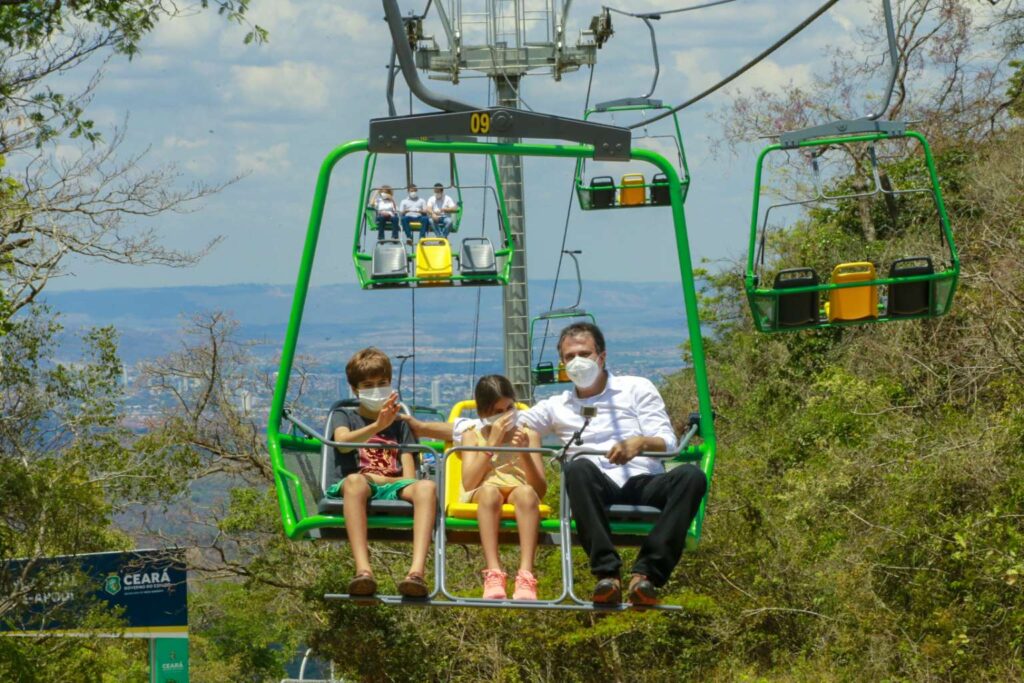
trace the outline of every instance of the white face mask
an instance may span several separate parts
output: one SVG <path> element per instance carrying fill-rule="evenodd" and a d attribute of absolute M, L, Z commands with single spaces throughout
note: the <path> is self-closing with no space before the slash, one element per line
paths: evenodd
<path fill-rule="evenodd" d="M 484 426 L 489 426 L 506 415 L 508 411 L 484 418 L 480 418 Z M 518 409 L 513 409 L 512 412 L 513 416 L 510 426 L 515 426 L 518 420 Z"/>
<path fill-rule="evenodd" d="M 358 396 L 360 405 L 369 411 L 374 412 L 379 411 L 389 396 L 393 393 L 393 389 L 389 386 L 358 390 Z"/>
<path fill-rule="evenodd" d="M 586 389 L 594 385 L 600 375 L 601 369 L 597 361 L 587 357 L 577 356 L 565 365 L 566 372 L 570 379 L 578 389 Z"/>
<path fill-rule="evenodd" d="M 412 199 L 414 200 L 418 198 L 418 193 L 416 192 L 410 192 L 409 195 L 410 199 Z"/>

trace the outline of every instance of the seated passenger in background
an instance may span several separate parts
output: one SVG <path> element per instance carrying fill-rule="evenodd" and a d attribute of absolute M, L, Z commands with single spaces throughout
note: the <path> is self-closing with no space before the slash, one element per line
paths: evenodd
<path fill-rule="evenodd" d="M 421 237 L 432 229 L 431 219 L 427 213 L 427 205 L 425 200 L 418 195 L 416 184 L 410 184 L 408 188 L 408 197 L 402 200 L 399 206 L 399 211 L 403 228 L 407 238 L 407 245 L 413 243 L 411 222 L 420 222 Z"/>
<path fill-rule="evenodd" d="M 498 537 L 502 506 L 506 501 L 514 506 L 520 542 L 521 557 L 513 595 L 514 600 L 537 600 L 537 582 L 533 574 L 538 535 L 540 501 L 547 489 L 542 459 L 539 453 L 471 451 L 463 454 L 462 482 L 464 491 L 461 501 L 476 503 L 478 507 L 477 518 L 486 567 L 483 571 L 484 599 L 506 599 L 506 575 L 501 566 L 498 549 Z M 514 446 L 538 448 L 541 440 L 535 431 L 517 426 L 517 410 L 514 390 L 509 380 L 500 374 L 481 377 L 475 388 L 475 400 L 482 427 L 473 427 L 462 434 L 462 446 L 483 446 L 488 448 Z"/>
<path fill-rule="evenodd" d="M 358 456 L 353 456 L 353 450 L 338 452 L 342 480 L 328 489 L 327 496 L 342 496 L 346 529 L 354 560 L 356 573 L 349 585 L 349 594 L 359 596 L 373 595 L 377 588 L 370 564 L 367 535 L 368 500 L 404 500 L 413 504 L 414 516 L 412 562 L 408 573 L 397 589 L 406 597 L 425 597 L 429 588 L 424 578 L 426 558 L 434 525 L 436 502 L 436 486 L 433 480 L 416 480 L 416 461 L 412 453 L 377 447 L 373 445 L 416 443 L 406 423 L 395 420 L 399 411 L 398 394 L 391 389 L 392 367 L 388 356 L 372 346 L 355 353 L 346 366 L 347 379 L 359 402 L 358 410 L 345 409 L 340 416 L 344 423 L 337 427 L 332 435 L 333 441 L 366 443 L 367 447 L 358 449 Z"/>
<path fill-rule="evenodd" d="M 433 195 L 427 200 L 427 211 L 434 225 L 435 231 L 439 237 L 447 238 L 453 225 L 453 214 L 459 210 L 455 201 L 445 193 L 443 184 L 435 182 Z"/>
<path fill-rule="evenodd" d="M 375 210 L 378 233 L 377 240 L 383 240 L 385 228 L 390 225 L 392 239 L 398 239 L 398 210 L 393 195 L 392 188 L 388 185 L 382 185 L 379 190 L 375 190 L 369 201 L 369 207 Z"/>

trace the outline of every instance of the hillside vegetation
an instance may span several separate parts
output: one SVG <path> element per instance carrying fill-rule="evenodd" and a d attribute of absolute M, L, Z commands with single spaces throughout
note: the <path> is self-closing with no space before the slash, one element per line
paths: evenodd
<path fill-rule="evenodd" d="M 974 0 L 895 1 L 901 56 L 888 119 L 916 119 L 933 143 L 963 266 L 953 311 L 938 319 L 774 335 L 754 332 L 737 263 L 709 269 L 701 300 L 720 449 L 701 547 L 684 557 L 663 595 L 683 613 L 578 613 L 367 607 L 326 602 L 323 594 L 343 590 L 353 570 L 348 546 L 285 540 L 264 437 L 265 415 L 245 412 L 237 397 L 272 378 L 252 377 L 251 350 L 221 313 L 195 319 L 182 331 L 180 349 L 146 367 L 146 380 L 169 406 L 141 435 L 124 428 L 116 331 L 102 328 L 85 335 L 80 363 L 59 364 L 58 318 L 36 299 L 68 253 L 123 262 L 187 264 L 202 255 L 170 252 L 148 231 L 125 241 L 119 224 L 144 204 L 157 216 L 216 189 L 129 198 L 106 224 L 52 217 L 70 213 L 45 201 L 36 178 L 15 179 L 5 168 L 30 167 L 64 139 L 116 157 L 116 141 L 103 147 L 82 115 L 89 98 L 35 97 L 81 61 L 47 63 L 66 21 L 95 21 L 99 44 L 73 42 L 81 55 L 127 51 L 161 14 L 149 2 L 53 3 L 36 0 L 0 4 L 0 84 L 19 97 L 0 100 L 0 126 L 20 134 L 0 140 L 0 247 L 0 561 L 153 545 L 188 548 L 192 676 L 194 682 L 279 681 L 294 651 L 310 647 L 348 681 L 436 681 L 1008 681 L 1024 679 L 1024 154 L 1024 66 L 1011 60 L 1024 42 L 1024 11 L 1017 0 L 997 4 L 985 25 Z M 849 202 L 810 212 L 771 238 L 772 267 L 810 263 L 821 273 L 849 257 L 911 255 L 936 231 L 928 203 L 909 198 L 876 213 Z M 879 65 L 833 49 L 832 71 L 809 88 L 740 95 L 722 118 L 728 138 L 741 141 L 871 108 L 854 97 L 862 83 L 883 81 Z M 145 682 L 144 645 L 115 639 L 0 638 L 0 680 Z M 408 545 L 375 543 L 371 554 L 382 592 L 392 593 L 408 562 Z M 29 585 L 0 571 L 0 621 L 19 624 L 26 594 L 48 590 L 45 577 Z M 466 595 L 479 593 L 479 548 L 455 546 L 447 556 L 452 585 Z M 671 413 L 681 419 L 695 408 L 692 377 L 682 370 L 662 386 Z M 560 591 L 558 556 L 543 548 L 537 563 L 542 598 Z M 833 177 L 831 190 L 856 189 L 865 157 L 853 155 L 850 174 Z M 81 630 L 117 631 L 116 615 L 99 614 Z M 574 557 L 580 595 L 593 587 L 580 551 Z M 249 2 L 222 1 L 211 4 L 236 21 Z M 11 71 L 14 55 L 35 68 L 34 81 Z M 137 520 L 130 535 L 116 523 L 143 510 L 161 513 Z M 215 486 L 223 492 L 212 506 L 194 501 Z M 75 173 L 54 180 L 58 188 L 76 187 Z M 905 180 L 903 159 L 896 158 L 891 178 Z M 301 367 L 290 398 L 301 405 Z M 116 175 L 97 178 L 98 197 Z"/>

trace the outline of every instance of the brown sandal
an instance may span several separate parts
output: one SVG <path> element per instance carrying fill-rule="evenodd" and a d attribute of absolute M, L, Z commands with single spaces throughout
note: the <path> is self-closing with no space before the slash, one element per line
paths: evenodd
<path fill-rule="evenodd" d="M 375 594 L 377 589 L 377 584 L 371 572 L 365 571 L 358 573 L 350 582 L 348 588 L 349 594 L 353 596 L 371 596 Z"/>
<path fill-rule="evenodd" d="M 419 598 L 426 597 L 429 591 L 429 587 L 425 580 L 423 574 L 411 572 L 398 585 L 398 590 L 401 596 Z"/>

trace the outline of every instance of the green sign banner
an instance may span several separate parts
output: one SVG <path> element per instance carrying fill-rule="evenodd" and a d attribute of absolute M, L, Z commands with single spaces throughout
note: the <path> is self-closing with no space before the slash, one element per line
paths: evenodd
<path fill-rule="evenodd" d="M 155 638 L 150 641 L 150 683 L 189 683 L 189 669 L 188 638 Z"/>

